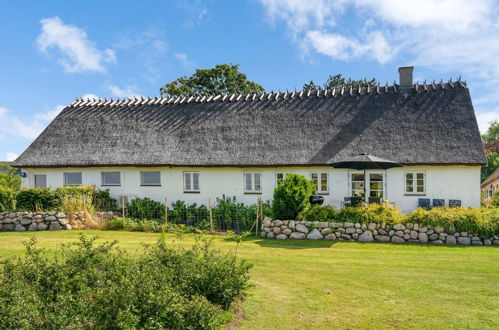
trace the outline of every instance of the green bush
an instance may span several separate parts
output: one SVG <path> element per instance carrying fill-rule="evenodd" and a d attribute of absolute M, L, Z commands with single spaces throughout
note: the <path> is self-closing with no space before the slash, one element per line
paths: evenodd
<path fill-rule="evenodd" d="M 15 189 L 8 188 L 4 187 L 0 187 L 0 212 L 2 212 L 11 211 L 16 209 L 16 202 L 18 191 Z"/>
<path fill-rule="evenodd" d="M 404 218 L 405 222 L 412 223 L 418 223 L 422 225 L 433 226 L 440 226 L 448 229 L 474 233 L 486 237 L 499 234 L 499 209 L 494 207 L 470 208 L 451 208 L 439 207 L 428 210 L 419 208 Z"/>
<path fill-rule="evenodd" d="M 18 192 L 16 200 L 16 211 L 35 211 L 56 210 L 60 208 L 61 204 L 61 199 L 52 191 L 48 188 L 25 188 L 27 189 L 22 189 Z"/>
<path fill-rule="evenodd" d="M 321 206 L 315 204 L 300 213 L 297 218 L 302 221 L 311 221 L 330 222 L 335 221 L 336 217 L 337 219 L 338 211 L 334 207 L 330 206 Z"/>
<path fill-rule="evenodd" d="M 3 188 L 13 189 L 16 190 L 20 189 L 21 185 L 21 177 L 19 173 L 16 168 L 12 167 L 9 163 L 1 162 L 0 163 L 0 167 L 1 167 L 7 170 L 7 172 L 0 171 L 0 189 Z"/>
<path fill-rule="evenodd" d="M 90 202 L 91 200 L 93 210 L 101 212 L 112 211 L 116 211 L 116 199 L 111 198 L 108 190 L 98 190 L 92 185 L 88 186 L 66 186 L 57 188 L 55 191 L 56 196 L 63 201 L 69 197 L 73 198 L 76 197 L 86 197 Z"/>
<path fill-rule="evenodd" d="M 371 204 L 367 207 L 349 207 L 339 210 L 336 219 L 335 217 L 335 222 L 349 222 L 365 224 L 372 223 L 384 223 L 391 224 L 400 223 L 404 221 L 404 216 L 400 212 L 399 208 L 387 205 Z"/>
<path fill-rule="evenodd" d="M 494 194 L 491 200 L 491 206 L 498 207 L 499 207 L 499 190 L 496 190 L 494 193 Z"/>
<path fill-rule="evenodd" d="M 159 202 L 153 200 L 149 198 L 137 198 L 131 200 L 127 207 L 129 216 L 136 219 L 159 219 L 164 218 L 165 214 L 165 208 L 163 204 Z"/>
<path fill-rule="evenodd" d="M 112 219 L 106 224 L 106 229 L 113 230 L 134 230 L 136 227 L 137 222 L 133 220 L 134 219 L 124 217 L 116 217 Z"/>
<path fill-rule="evenodd" d="M 0 322 L 2 328 L 55 329 L 69 328 L 132 329 L 209 329 L 218 328 L 228 321 L 228 310 L 234 300 L 243 297 L 248 285 L 248 271 L 250 266 L 231 255 L 222 254 L 205 242 L 188 249 L 166 245 L 163 240 L 148 248 L 145 254 L 130 256 L 115 247 L 115 242 L 96 244 L 95 238 L 89 239 L 82 236 L 79 242 L 63 246 L 54 257 L 47 252 L 36 247 L 34 240 L 26 244 L 26 254 L 22 257 L 12 258 L 4 261 L 0 271 Z"/>
<path fill-rule="evenodd" d="M 309 197 L 315 193 L 316 189 L 314 184 L 303 176 L 294 174 L 287 174 L 285 179 L 274 189 L 272 209 L 273 215 L 278 219 L 290 219 L 288 220 L 296 219 L 299 213 L 305 210 L 310 206 Z"/>

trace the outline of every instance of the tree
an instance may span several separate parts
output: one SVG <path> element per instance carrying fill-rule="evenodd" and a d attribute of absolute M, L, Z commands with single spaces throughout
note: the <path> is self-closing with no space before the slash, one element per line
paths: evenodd
<path fill-rule="evenodd" d="M 189 77 L 183 76 L 173 81 L 166 84 L 160 88 L 161 95 L 166 97 L 171 96 L 215 95 L 218 94 L 245 93 L 263 93 L 265 90 L 262 86 L 255 82 L 248 80 L 244 73 L 239 72 L 239 65 L 225 64 L 220 64 L 210 69 L 196 69 L 195 73 Z"/>
<path fill-rule="evenodd" d="M 498 120 L 494 120 L 489 123 L 490 125 L 486 133 L 482 134 L 482 140 L 486 143 L 494 142 L 495 141 L 499 140 L 499 122 Z"/>
<path fill-rule="evenodd" d="M 318 85 L 313 81 L 312 81 L 303 85 L 303 90 L 317 90 L 338 88 L 344 87 L 347 88 L 353 87 L 351 88 L 368 87 L 374 87 L 378 86 L 379 82 L 374 78 L 368 80 L 365 78 L 357 80 L 354 80 L 350 78 L 347 79 L 340 74 L 330 75 L 326 82 L 324 83 L 322 87 Z"/>
<path fill-rule="evenodd" d="M 296 219 L 299 213 L 310 207 L 309 198 L 311 196 L 315 193 L 317 186 L 303 176 L 294 174 L 287 174 L 284 180 L 275 188 L 273 196 L 272 211 L 275 218 L 278 219 L 292 220 Z"/>
<path fill-rule="evenodd" d="M 3 187 L 13 189 L 19 189 L 21 184 L 21 178 L 16 169 L 8 164 L 9 163 L 0 163 L 0 167 L 4 168 L 6 172 L 0 172 L 0 187 Z"/>
<path fill-rule="evenodd" d="M 487 165 L 483 166 L 481 172 L 481 178 L 482 182 L 490 176 L 499 166 L 499 153 L 493 152 L 486 154 L 487 161 Z"/>

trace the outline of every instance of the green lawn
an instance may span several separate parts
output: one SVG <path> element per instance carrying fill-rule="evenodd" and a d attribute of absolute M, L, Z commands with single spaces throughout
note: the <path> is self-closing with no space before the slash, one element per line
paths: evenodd
<path fill-rule="evenodd" d="M 245 315 L 241 325 L 243 329 L 372 328 L 472 328 L 478 329 L 499 328 L 499 247 L 475 247 L 420 245 L 366 244 L 351 242 L 311 241 L 279 241 L 247 238 L 239 249 L 239 255 L 253 262 L 252 277 L 253 287 L 243 305 Z M 55 232 L 21 233 L 0 233 L 0 257 L 23 253 L 22 241 L 33 235 L 38 238 L 40 245 L 53 250 L 61 243 L 73 241 L 78 238 L 79 231 L 61 231 Z M 106 240 L 118 240 L 120 246 L 132 252 L 142 249 L 141 242 L 154 242 L 159 234 L 103 231 L 86 231 L 87 234 L 96 234 Z M 214 237 L 216 244 L 220 249 L 234 249 L 235 243 L 224 237 Z M 190 245 L 194 240 L 194 236 L 186 235 L 183 242 Z M 171 234 L 168 239 L 175 240 Z"/>

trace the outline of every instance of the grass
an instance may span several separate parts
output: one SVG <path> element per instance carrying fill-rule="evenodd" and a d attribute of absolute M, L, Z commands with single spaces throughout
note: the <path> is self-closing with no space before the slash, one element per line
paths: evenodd
<path fill-rule="evenodd" d="M 253 263 L 252 276 L 253 287 L 243 305 L 244 319 L 239 326 L 244 329 L 414 328 L 422 329 L 447 328 L 472 328 L 476 329 L 499 328 L 499 247 L 475 247 L 424 245 L 366 244 L 354 242 L 307 241 L 282 241 L 247 238 L 239 248 L 238 254 Z M 23 243 L 31 234 L 37 237 L 40 245 L 49 249 L 56 249 L 59 244 L 77 240 L 80 231 L 47 232 L 32 233 L 0 233 L 0 257 L 23 254 Z M 121 247 L 133 253 L 143 248 L 141 242 L 154 243 L 159 234 L 115 231 L 84 231 L 90 235 L 98 235 L 104 240 L 118 240 Z M 225 237 L 213 237 L 218 248 L 233 250 L 236 244 Z M 185 235 L 182 244 L 192 244 L 195 236 Z M 175 240 L 174 236 L 169 234 L 168 239 Z"/>

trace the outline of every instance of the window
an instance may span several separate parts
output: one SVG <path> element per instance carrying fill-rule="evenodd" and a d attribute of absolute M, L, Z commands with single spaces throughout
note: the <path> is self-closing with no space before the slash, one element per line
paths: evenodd
<path fill-rule="evenodd" d="M 62 175 L 64 175 L 64 185 L 81 185 L 82 183 L 82 173 L 80 172 L 66 172 Z"/>
<path fill-rule="evenodd" d="M 383 186 L 384 188 L 383 179 L 383 174 L 381 173 L 370 173 L 369 176 L 369 197 L 379 197 L 383 198 Z"/>
<path fill-rule="evenodd" d="M 365 181 L 364 174 L 362 173 L 352 173 L 351 176 L 351 192 L 352 192 L 351 196 L 354 197 L 364 197 L 364 189 Z"/>
<path fill-rule="evenodd" d="M 406 172 L 405 175 L 405 193 L 408 194 L 415 194 L 424 195 L 425 193 L 425 173 L 423 172 Z"/>
<path fill-rule="evenodd" d="M 318 194 L 324 194 L 328 193 L 328 173 L 324 172 L 322 173 L 311 173 L 311 178 L 312 182 L 316 185 Z"/>
<path fill-rule="evenodd" d="M 184 172 L 184 192 L 200 192 L 199 177 L 199 173 L 197 172 Z"/>
<path fill-rule="evenodd" d="M 262 174 L 260 173 L 244 173 L 244 182 L 245 192 L 250 193 L 261 193 L 261 178 Z"/>
<path fill-rule="evenodd" d="M 290 174 L 290 172 L 277 172 L 276 175 L 276 185 L 279 185 L 285 178 L 287 174 Z"/>
<path fill-rule="evenodd" d="M 160 171 L 142 171 L 140 172 L 141 176 L 141 185 L 144 186 L 161 186 L 161 178 Z"/>
<path fill-rule="evenodd" d="M 44 174 L 35 174 L 34 177 L 34 183 L 36 188 L 47 188 L 47 176 Z"/>
<path fill-rule="evenodd" d="M 105 186 L 120 186 L 121 184 L 121 176 L 120 172 L 103 172 L 101 173 L 102 185 Z"/>

